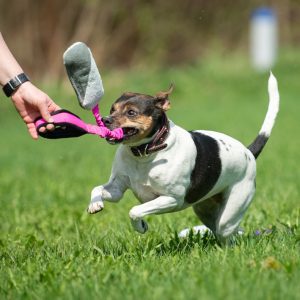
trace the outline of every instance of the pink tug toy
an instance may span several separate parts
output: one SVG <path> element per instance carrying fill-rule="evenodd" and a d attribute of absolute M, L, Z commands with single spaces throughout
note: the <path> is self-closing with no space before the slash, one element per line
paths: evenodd
<path fill-rule="evenodd" d="M 99 107 L 97 104 L 92 110 L 94 116 L 96 121 L 97 125 L 89 124 L 85 123 L 81 118 L 69 111 L 64 109 L 55 111 L 51 114 L 54 120 L 53 124 L 55 127 L 53 131 L 39 132 L 40 127 L 44 127 L 49 123 L 40 117 L 35 121 L 35 125 L 37 129 L 40 136 L 50 139 L 52 139 L 78 137 L 85 134 L 92 134 L 97 135 L 102 138 L 122 140 L 123 136 L 123 131 L 120 127 L 113 130 L 109 130 L 104 124 L 101 116 L 99 111 Z"/>

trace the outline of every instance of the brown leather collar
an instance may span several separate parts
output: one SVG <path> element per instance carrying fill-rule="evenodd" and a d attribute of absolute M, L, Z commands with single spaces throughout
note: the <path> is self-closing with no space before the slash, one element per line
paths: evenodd
<path fill-rule="evenodd" d="M 162 125 L 160 129 L 158 130 L 154 136 L 154 139 L 148 143 L 133 147 L 130 148 L 134 156 L 140 157 L 147 156 L 155 152 L 165 149 L 168 146 L 165 142 L 168 136 L 170 129 L 169 122 L 167 117 L 165 113 L 163 115 Z"/>

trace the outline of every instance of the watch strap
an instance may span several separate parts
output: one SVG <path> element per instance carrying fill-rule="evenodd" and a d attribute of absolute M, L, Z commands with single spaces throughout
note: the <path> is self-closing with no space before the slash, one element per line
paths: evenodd
<path fill-rule="evenodd" d="M 7 83 L 3 86 L 3 91 L 7 97 L 10 97 L 13 93 L 19 86 L 25 82 L 29 81 L 29 80 L 28 76 L 24 73 L 21 73 L 12 79 Z"/>

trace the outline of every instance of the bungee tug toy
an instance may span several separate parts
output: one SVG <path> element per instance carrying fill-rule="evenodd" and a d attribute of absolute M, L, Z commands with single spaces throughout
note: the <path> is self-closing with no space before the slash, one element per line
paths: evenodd
<path fill-rule="evenodd" d="M 77 42 L 70 46 L 64 53 L 63 58 L 68 77 L 74 89 L 81 107 L 88 110 L 91 110 L 95 118 L 97 125 L 90 124 L 86 124 L 81 118 L 69 111 L 64 109 L 58 110 L 52 113 L 51 114 L 54 120 L 54 130 L 52 131 L 39 132 L 40 127 L 44 127 L 49 123 L 40 117 L 34 122 L 39 135 L 45 138 L 52 139 L 78 137 L 85 134 L 92 134 L 97 135 L 102 138 L 122 140 L 124 134 L 122 128 L 117 128 L 113 130 L 109 130 L 103 123 L 99 108 L 99 103 L 104 94 L 104 90 L 100 74 L 90 49 L 83 42 Z"/>

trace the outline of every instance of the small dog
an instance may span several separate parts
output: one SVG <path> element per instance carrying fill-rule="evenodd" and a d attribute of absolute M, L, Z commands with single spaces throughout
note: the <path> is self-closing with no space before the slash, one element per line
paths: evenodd
<path fill-rule="evenodd" d="M 110 115 L 102 119 L 109 129 L 121 127 L 125 135 L 121 142 L 113 139 L 107 141 L 112 144 L 121 143 L 115 157 L 109 182 L 103 185 L 95 187 L 92 191 L 88 212 L 92 214 L 99 212 L 104 208 L 103 201 L 116 202 L 120 200 L 127 189 L 131 189 L 141 204 L 133 207 L 128 214 L 135 230 L 141 233 L 145 233 L 149 227 L 143 218 L 151 214 L 159 214 L 179 211 L 191 206 L 198 217 L 214 234 L 221 244 L 226 242 L 231 235 L 236 232 L 243 216 L 250 204 L 255 192 L 256 164 L 256 159 L 262 150 L 269 137 L 279 109 L 279 96 L 276 78 L 271 73 L 268 84 L 269 96 L 269 107 L 262 127 L 257 137 L 250 146 L 246 147 L 232 137 L 216 132 L 203 130 L 187 131 L 167 119 L 166 112 L 170 107 L 169 95 L 174 87 L 165 92 L 159 92 L 155 97 L 137 93 L 125 93 L 115 101 L 111 108 Z"/>

